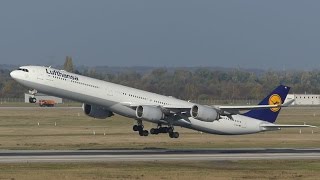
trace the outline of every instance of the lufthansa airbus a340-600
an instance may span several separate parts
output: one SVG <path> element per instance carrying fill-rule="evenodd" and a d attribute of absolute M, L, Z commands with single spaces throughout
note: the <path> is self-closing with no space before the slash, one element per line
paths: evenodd
<path fill-rule="evenodd" d="M 143 121 L 147 121 L 155 123 L 155 128 L 150 129 L 150 134 L 168 133 L 171 138 L 179 138 L 179 133 L 174 130 L 174 126 L 178 126 L 212 134 L 227 135 L 238 135 L 249 134 L 267 131 L 279 130 L 282 128 L 307 127 L 314 127 L 309 125 L 294 125 L 274 124 L 282 107 L 286 106 L 292 102 L 283 103 L 290 89 L 288 86 L 280 85 L 257 105 L 249 106 L 215 106 L 201 105 L 167 96 L 157 94 L 108 82 L 87 77 L 48 67 L 34 66 L 24 66 L 10 73 L 11 77 L 23 85 L 29 88 L 34 96 L 38 91 L 47 94 L 78 101 L 83 103 L 83 110 L 86 115 L 95 118 L 103 119 L 111 117 L 114 113 L 137 120 L 137 124 L 133 126 L 133 130 L 139 132 L 139 136 L 149 136 L 149 131 L 144 129 Z M 36 102 L 35 97 L 31 95 L 30 102 Z M 247 111 L 243 113 L 240 112 Z"/>

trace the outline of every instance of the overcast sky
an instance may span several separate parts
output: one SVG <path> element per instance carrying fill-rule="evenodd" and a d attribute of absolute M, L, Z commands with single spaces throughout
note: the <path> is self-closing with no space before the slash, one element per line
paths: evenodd
<path fill-rule="evenodd" d="M 307 69 L 320 68 L 320 1 L 282 0 L 261 1 L 257 0 L 178 0 L 147 0 L 143 1 L 137 0 L 18 0 L 0 0 L 0 64 L 26 64 L 57 65 L 63 64 L 66 55 L 72 56 L 75 64 L 94 66 L 98 65 L 119 66 L 216 66 L 231 67 L 275 69 Z"/>

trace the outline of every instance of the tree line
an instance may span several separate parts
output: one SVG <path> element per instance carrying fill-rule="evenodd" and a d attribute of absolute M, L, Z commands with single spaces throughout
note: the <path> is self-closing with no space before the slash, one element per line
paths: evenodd
<path fill-rule="evenodd" d="M 320 94 L 320 71 L 267 71 L 259 73 L 240 69 L 224 70 L 215 70 L 207 68 L 199 68 L 191 70 L 187 68 L 175 68 L 173 71 L 166 68 L 161 68 L 153 69 L 145 73 L 139 73 L 133 70 L 119 73 L 102 72 L 98 72 L 93 68 L 89 68 L 79 71 L 72 67 L 72 61 L 64 65 L 69 67 L 69 71 L 103 80 L 128 86 L 178 98 L 188 100 L 201 100 L 216 99 L 220 100 L 241 99 L 260 99 L 277 86 L 283 84 L 292 87 L 291 93 L 307 93 Z M 18 84 L 9 76 L 10 70 L 0 69 L 0 97 L 22 98 L 24 93 L 29 91 L 28 89 Z"/>
<path fill-rule="evenodd" d="M 194 71 L 183 69 L 177 69 L 172 72 L 167 70 L 166 68 L 160 68 L 144 74 L 134 72 L 126 72 L 117 74 L 97 73 L 93 70 L 82 72 L 86 75 L 108 81 L 157 93 L 170 96 L 173 96 L 181 99 L 192 100 L 201 99 L 199 100 L 217 99 L 221 100 L 232 99 L 260 99 L 264 97 L 278 85 L 283 84 L 292 87 L 291 93 L 309 93 L 320 94 L 320 71 L 267 71 L 260 74 L 237 69 L 231 70 L 212 70 L 205 68 L 200 68 Z"/>

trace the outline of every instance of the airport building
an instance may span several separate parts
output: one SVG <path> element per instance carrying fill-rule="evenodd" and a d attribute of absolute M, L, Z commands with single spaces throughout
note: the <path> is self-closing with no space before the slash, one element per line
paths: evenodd
<path fill-rule="evenodd" d="M 35 95 L 36 101 L 37 99 L 36 103 L 39 103 L 39 100 L 52 100 L 57 104 L 61 104 L 63 102 L 62 98 L 57 97 L 53 96 L 46 95 L 44 94 L 38 93 Z M 29 98 L 33 96 L 32 95 L 28 93 L 25 93 L 25 103 L 29 103 Z"/>
<path fill-rule="evenodd" d="M 294 99 L 295 101 L 291 104 L 294 105 L 320 105 L 320 95 L 318 94 L 288 94 L 286 99 L 285 102 L 289 101 Z"/>

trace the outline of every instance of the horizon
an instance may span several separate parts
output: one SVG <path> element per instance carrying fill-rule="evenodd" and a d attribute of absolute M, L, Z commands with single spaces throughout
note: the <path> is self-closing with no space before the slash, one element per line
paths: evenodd
<path fill-rule="evenodd" d="M 132 66 L 119 66 L 97 65 L 80 65 L 74 64 L 75 71 L 76 70 L 82 69 L 87 69 L 94 68 L 92 69 L 107 68 L 115 68 L 115 72 L 116 71 L 120 69 L 145 69 L 149 70 L 160 69 L 174 70 L 185 69 L 192 70 L 205 69 L 217 71 L 230 71 L 235 70 L 251 72 L 259 73 L 272 72 L 303 72 L 320 71 L 320 68 L 308 69 L 284 69 L 270 68 L 266 69 L 260 68 L 238 67 L 232 67 L 210 66 L 205 66 L 207 67 L 201 66 L 171 66 L 173 67 L 167 66 L 138 66 L 140 65 Z M 63 66 L 63 63 L 59 65 L 50 65 L 28 64 L 0 64 L 0 68 L 12 70 L 19 67 L 24 66 L 36 66 L 51 67 L 62 70 Z"/>

